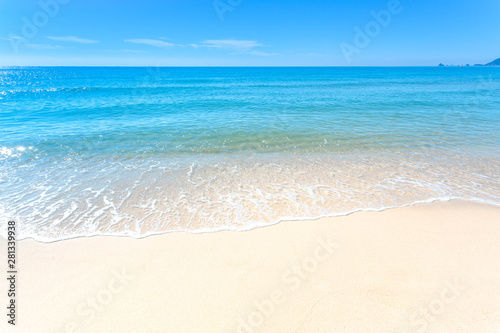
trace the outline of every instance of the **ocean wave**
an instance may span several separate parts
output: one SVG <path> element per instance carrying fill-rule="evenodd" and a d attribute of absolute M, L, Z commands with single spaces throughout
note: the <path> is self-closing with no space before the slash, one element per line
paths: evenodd
<path fill-rule="evenodd" d="M 109 160 L 98 158 L 86 160 L 65 159 L 56 165 L 42 159 L 19 168 L 3 171 L 0 176 L 4 180 L 0 197 L 0 211 L 5 218 L 13 218 L 19 221 L 20 238 L 31 238 L 41 241 L 53 241 L 76 237 L 103 235 L 118 235 L 138 237 L 177 231 L 198 232 L 209 232 L 225 230 L 247 230 L 288 220 L 307 220 L 321 217 L 346 215 L 358 211 L 372 211 L 437 200 L 463 199 L 500 204 L 500 187 L 498 183 L 498 157 L 476 159 L 472 157 L 423 154 L 386 153 L 382 154 L 346 155 L 310 154 L 292 156 L 284 154 L 233 156 L 196 156 L 180 158 L 153 158 Z"/>

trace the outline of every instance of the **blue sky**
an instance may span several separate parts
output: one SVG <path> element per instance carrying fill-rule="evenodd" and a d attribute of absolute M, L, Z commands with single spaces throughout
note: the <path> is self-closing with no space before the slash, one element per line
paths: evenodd
<path fill-rule="evenodd" d="M 436 65 L 441 62 L 451 64 L 484 63 L 500 57 L 500 0 L 456 0 L 452 1 L 426 0 L 306 0 L 107 0 L 0 0 L 0 66 L 22 65 L 201 66 L 359 66 Z"/>

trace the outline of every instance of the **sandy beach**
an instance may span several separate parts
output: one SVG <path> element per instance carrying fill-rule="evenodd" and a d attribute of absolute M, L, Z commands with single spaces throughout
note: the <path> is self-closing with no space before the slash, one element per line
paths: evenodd
<path fill-rule="evenodd" d="M 500 333 L 500 50 L 498 43 L 500 1 L 257 1 L 225 0 L 199 1 L 113 1 L 26 0 L 0 2 L 0 142 L 0 318 L 1 333 Z"/>
<path fill-rule="evenodd" d="M 497 247 L 500 236 L 500 207 L 456 200 L 447 202 L 429 203 L 377 212 L 360 212 L 344 217 L 324 218 L 313 221 L 282 222 L 276 225 L 243 232 L 225 232 L 198 234 L 172 233 L 140 239 L 121 237 L 94 237 L 47 243 L 24 240 L 18 242 L 18 317 L 15 329 L 2 320 L 1 332 L 327 332 L 500 332 L 500 252 Z M 2 279 L 0 290 L 7 290 L 6 280 Z M 0 245 L 5 249 L 6 245 L 3 238 Z M 7 299 L 2 291 L 3 305 Z"/>

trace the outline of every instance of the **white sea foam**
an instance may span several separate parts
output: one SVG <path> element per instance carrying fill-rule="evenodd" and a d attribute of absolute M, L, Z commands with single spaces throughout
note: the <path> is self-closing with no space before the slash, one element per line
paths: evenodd
<path fill-rule="evenodd" d="M 57 164 L 41 160 L 16 169 L 4 170 L 1 174 L 8 184 L 0 194 L 0 215 L 18 220 L 20 238 L 33 238 L 39 241 L 53 241 L 83 236 L 106 235 L 141 237 L 175 231 L 200 232 L 212 232 L 224 230 L 248 230 L 289 220 L 309 220 L 321 217 L 346 215 L 359 211 L 376 211 L 428 201 L 458 199 L 473 200 L 500 205 L 500 193 L 498 159 L 494 157 L 477 159 L 465 156 L 434 156 L 426 154 L 373 154 L 331 155 L 324 154 L 290 155 L 205 156 L 178 158 L 165 158 L 104 159 L 99 157 L 79 160 L 69 158 Z"/>

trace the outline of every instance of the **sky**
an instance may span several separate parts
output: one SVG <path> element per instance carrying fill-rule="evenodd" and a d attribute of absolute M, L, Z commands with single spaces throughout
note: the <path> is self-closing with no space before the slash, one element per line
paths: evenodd
<path fill-rule="evenodd" d="M 500 1 L 495 0 L 301 0 L 39 0 L 0 0 L 0 66 L 433 66 L 441 63 L 458 65 L 486 63 L 500 57 Z"/>

